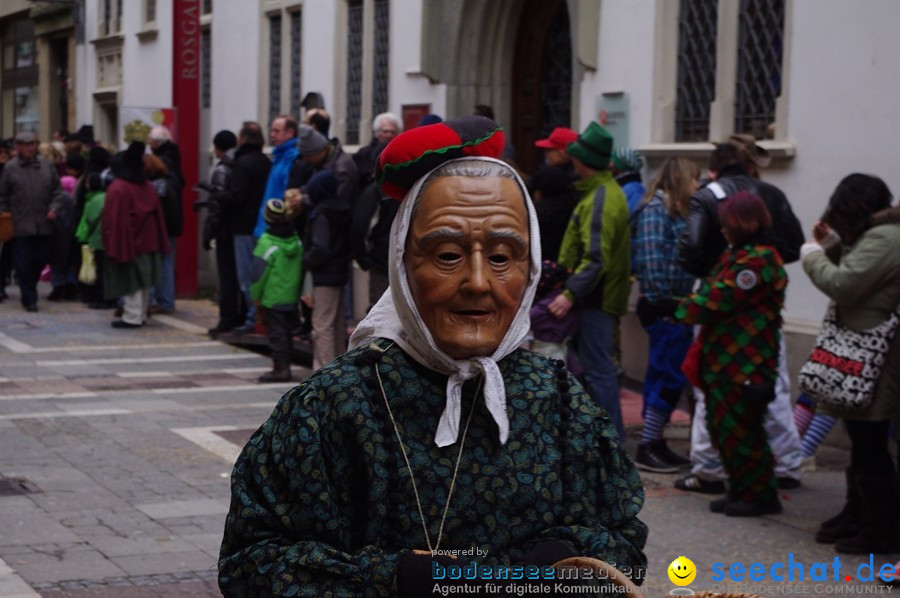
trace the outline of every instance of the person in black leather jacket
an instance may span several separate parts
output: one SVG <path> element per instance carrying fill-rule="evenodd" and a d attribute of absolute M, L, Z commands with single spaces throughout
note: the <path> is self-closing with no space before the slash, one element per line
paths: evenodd
<path fill-rule="evenodd" d="M 802 228 L 783 192 L 775 186 L 759 180 L 755 162 L 747 146 L 736 141 L 718 144 L 710 157 L 709 169 L 713 181 L 695 192 L 691 198 L 686 230 L 679 243 L 679 263 L 685 270 L 702 279 L 708 274 L 726 247 L 726 242 L 721 233 L 716 211 L 719 202 L 726 197 L 742 190 L 750 191 L 762 198 L 771 215 L 773 223 L 773 243 L 786 264 L 799 260 L 799 249 L 804 240 Z"/>

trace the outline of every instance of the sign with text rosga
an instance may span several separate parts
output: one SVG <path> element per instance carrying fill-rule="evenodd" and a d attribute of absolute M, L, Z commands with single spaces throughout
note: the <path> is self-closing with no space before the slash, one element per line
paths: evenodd
<path fill-rule="evenodd" d="M 199 178 L 199 138 L 201 54 L 200 45 L 200 0 L 173 0 L 173 102 L 178 114 L 176 135 L 180 149 L 184 179 L 184 191 L 181 199 L 184 222 L 183 236 L 179 239 L 176 254 L 176 288 L 179 295 L 186 296 L 196 295 L 197 288 L 198 240 L 199 235 L 197 214 L 192 208 L 197 193 L 192 190 Z"/>

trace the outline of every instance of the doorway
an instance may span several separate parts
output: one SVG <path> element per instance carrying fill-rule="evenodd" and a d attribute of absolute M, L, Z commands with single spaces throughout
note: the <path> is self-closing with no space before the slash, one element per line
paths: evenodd
<path fill-rule="evenodd" d="M 572 95 L 572 42 L 570 18 L 566 0 L 526 0 L 522 9 L 516 40 L 513 69 L 512 120 L 511 135 L 516 154 L 516 163 L 524 173 L 530 175 L 536 172 L 542 161 L 542 151 L 534 146 L 534 141 L 545 137 L 557 126 L 571 127 Z"/>

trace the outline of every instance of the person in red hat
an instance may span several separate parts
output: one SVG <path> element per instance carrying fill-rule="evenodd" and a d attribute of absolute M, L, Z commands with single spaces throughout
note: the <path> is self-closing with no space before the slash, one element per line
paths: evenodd
<path fill-rule="evenodd" d="M 571 159 L 565 152 L 566 146 L 576 140 L 579 135 L 574 131 L 565 127 L 555 127 L 547 138 L 537 140 L 534 145 L 545 150 L 545 160 L 548 166 L 567 168 L 571 173 Z"/>
<path fill-rule="evenodd" d="M 572 162 L 565 150 L 566 146 L 577 139 L 577 132 L 564 127 L 555 127 L 547 138 L 536 140 L 535 146 L 544 149 L 545 162 L 534 176 L 528 181 L 528 190 L 535 203 L 541 237 L 542 255 L 544 259 L 557 260 L 562 239 L 576 204 L 582 196 L 574 187 L 575 175 Z"/>

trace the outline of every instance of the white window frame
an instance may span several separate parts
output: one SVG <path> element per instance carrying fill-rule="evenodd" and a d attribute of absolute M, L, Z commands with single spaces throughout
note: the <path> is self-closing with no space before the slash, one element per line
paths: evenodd
<path fill-rule="evenodd" d="M 713 149 L 712 141 L 719 141 L 738 131 L 734 131 L 734 105 L 736 94 L 740 0 L 718 0 L 716 48 L 716 73 L 715 100 L 711 103 L 709 124 L 710 142 L 674 142 L 677 91 L 678 57 L 678 20 L 680 4 L 677 0 L 657 0 L 655 29 L 657 42 L 654 52 L 654 101 L 651 119 L 651 142 L 638 149 L 651 160 L 673 156 L 704 157 Z M 767 150 L 776 161 L 793 158 L 796 147 L 787 139 L 789 75 L 793 14 L 793 0 L 785 0 L 784 47 L 782 56 L 781 93 L 776 102 L 774 139 L 758 141 Z"/>
<path fill-rule="evenodd" d="M 262 46 L 261 57 L 264 63 L 260 93 L 260 109 L 262 114 L 259 122 L 265 122 L 266 127 L 271 124 L 269 112 L 270 96 L 269 92 L 271 67 L 270 62 L 270 47 L 271 43 L 270 24 L 270 17 L 281 16 L 281 44 L 280 49 L 281 61 L 279 73 L 280 79 L 278 103 L 279 107 L 278 114 L 290 114 L 291 101 L 291 60 L 302 60 L 302 47 L 300 56 L 295 57 L 291 55 L 291 21 L 292 13 L 301 12 L 301 45 L 302 43 L 302 14 L 303 4 L 301 0 L 267 0 L 262 7 L 262 31 L 261 40 Z M 300 119 L 302 114 L 291 114 L 295 118 Z"/>
<path fill-rule="evenodd" d="M 119 0 L 110 0 L 110 13 L 106 15 L 106 4 L 105 0 L 99 0 L 98 7 L 97 37 L 101 38 L 110 37 L 121 35 L 122 31 L 122 16 L 119 12 Z M 122 0 L 122 6 L 123 12 L 125 4 Z M 141 8 L 143 11 L 143 3 Z"/>
<path fill-rule="evenodd" d="M 359 144 L 347 145 L 348 151 L 355 151 L 355 148 L 368 144 L 372 135 L 372 123 L 375 116 L 373 108 L 374 96 L 375 14 L 375 0 L 363 0 L 363 34 L 362 38 L 360 118 L 358 123 L 359 137 Z M 339 76 L 336 82 L 337 89 L 342 91 L 338 94 L 335 110 L 336 114 L 332 114 L 332 127 L 337 121 L 342 141 L 347 138 L 347 109 L 346 94 L 348 73 L 347 60 L 349 50 L 347 46 L 348 22 L 348 1 L 341 2 L 338 17 L 340 25 L 340 41 L 338 62 L 339 68 Z M 393 22 L 396 3 L 390 0 L 389 11 L 389 23 Z M 390 108 L 390 84 L 388 90 L 388 105 Z M 389 33 L 389 49 L 390 47 L 390 31 Z"/>

